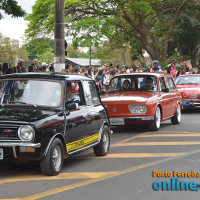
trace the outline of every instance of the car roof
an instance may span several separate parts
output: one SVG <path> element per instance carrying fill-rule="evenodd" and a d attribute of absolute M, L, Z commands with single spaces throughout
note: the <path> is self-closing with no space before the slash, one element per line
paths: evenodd
<path fill-rule="evenodd" d="M 200 76 L 200 74 L 183 74 L 178 77 L 187 76 Z"/>
<path fill-rule="evenodd" d="M 145 75 L 143 76 L 147 75 L 150 75 L 158 77 L 165 76 L 172 76 L 170 74 L 166 73 L 156 72 L 158 73 L 154 72 L 142 72 L 136 73 L 138 72 L 134 73 L 136 72 L 132 73 L 126 74 L 120 74 L 113 77 L 129 76 L 135 75 L 133 76 L 141 75 Z"/>
<path fill-rule="evenodd" d="M 0 76 L 1 79 L 16 78 L 27 78 L 48 79 L 65 80 L 92 80 L 92 79 L 83 75 L 76 74 L 64 73 L 55 72 L 43 73 L 34 72 L 32 73 L 15 73 L 11 74 L 3 75 Z"/>

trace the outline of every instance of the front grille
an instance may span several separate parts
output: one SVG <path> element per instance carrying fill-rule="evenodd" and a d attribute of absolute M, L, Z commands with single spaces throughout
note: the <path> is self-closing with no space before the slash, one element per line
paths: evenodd
<path fill-rule="evenodd" d="M 18 131 L 19 127 L 17 126 L 1 125 L 0 126 L 0 140 L 20 140 L 18 136 Z"/>

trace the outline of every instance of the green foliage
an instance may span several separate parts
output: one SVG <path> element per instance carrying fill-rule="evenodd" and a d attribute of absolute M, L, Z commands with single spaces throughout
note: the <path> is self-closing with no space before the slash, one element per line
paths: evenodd
<path fill-rule="evenodd" d="M 30 56 L 29 57 L 30 60 L 36 59 L 36 57 L 39 61 L 39 63 L 45 62 L 49 63 L 53 62 L 54 55 L 53 50 L 54 52 L 54 41 L 53 39 L 45 38 L 37 38 L 32 40 L 25 45 L 26 49 Z"/>
<path fill-rule="evenodd" d="M 37 54 L 39 63 L 45 62 L 49 64 L 49 63 L 53 63 L 54 59 L 54 52 L 53 54 L 52 49 L 45 49 L 47 50 L 43 53 L 38 55 Z"/>
<path fill-rule="evenodd" d="M 2 63 L 6 62 L 10 64 L 11 66 L 15 66 L 17 62 L 17 58 L 22 58 L 20 59 L 28 60 L 28 55 L 27 51 L 26 51 L 24 46 L 20 47 L 19 46 L 19 41 L 17 40 L 13 40 L 8 37 L 3 37 L 2 33 L 1 35 L 0 33 L 0 60 Z"/>
<path fill-rule="evenodd" d="M 176 25 L 181 13 L 187 10 L 193 12 L 200 8 L 199 0 L 169 0 L 165 1 L 155 0 L 81 0 L 65 0 L 65 8 L 66 34 L 73 37 L 73 44 L 75 47 L 82 46 L 97 46 L 102 43 L 107 39 L 114 40 L 116 34 L 120 33 L 122 36 L 124 41 L 128 41 L 130 45 L 132 39 L 137 40 L 140 48 L 134 52 L 133 59 L 137 57 L 136 53 L 141 53 L 141 48 L 145 49 L 150 55 L 152 59 L 156 59 L 163 61 L 166 59 L 168 46 L 169 42 L 174 30 L 176 30 Z M 40 1 L 38 0 L 33 8 L 33 13 L 26 18 L 29 22 L 28 28 L 26 31 L 31 38 L 38 37 L 42 35 L 53 33 L 54 27 L 53 28 L 54 14 L 54 0 L 46 0 Z M 119 42 L 117 38 L 116 43 Z"/>
<path fill-rule="evenodd" d="M 26 15 L 26 12 L 19 6 L 17 1 L 13 0 L 0 0 L 0 10 L 2 10 L 7 14 L 12 16 L 13 17 L 22 17 Z M 1 13 L 0 14 L 0 19 L 4 18 L 3 17 Z"/>

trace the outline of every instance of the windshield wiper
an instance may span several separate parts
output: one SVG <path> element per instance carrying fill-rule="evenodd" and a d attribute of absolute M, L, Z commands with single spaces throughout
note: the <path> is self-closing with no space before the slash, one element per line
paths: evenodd
<path fill-rule="evenodd" d="M 34 107 L 36 108 L 38 107 L 34 104 L 32 104 L 20 101 L 17 102 L 13 101 L 9 101 L 9 103 L 20 104 L 26 105 L 29 106 L 29 105 Z"/>

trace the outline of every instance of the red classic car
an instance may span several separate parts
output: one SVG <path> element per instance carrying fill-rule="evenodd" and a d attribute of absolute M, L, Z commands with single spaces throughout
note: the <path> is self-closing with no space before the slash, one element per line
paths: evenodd
<path fill-rule="evenodd" d="M 179 92 L 181 93 L 182 97 L 182 108 L 187 107 L 191 107 L 200 106 L 200 74 L 186 74 L 179 76 L 176 80 L 176 84 Z"/>
<path fill-rule="evenodd" d="M 116 76 L 112 78 L 109 84 L 109 89 L 107 94 L 102 97 L 103 104 L 107 107 L 107 109 L 110 119 L 110 124 L 115 126 L 116 125 L 130 125 L 142 123 L 148 123 L 151 130 L 159 130 L 161 121 L 171 119 L 172 124 L 179 124 L 181 120 L 181 95 L 178 91 L 171 75 L 162 73 L 133 73 L 131 74 L 123 74 Z"/>

